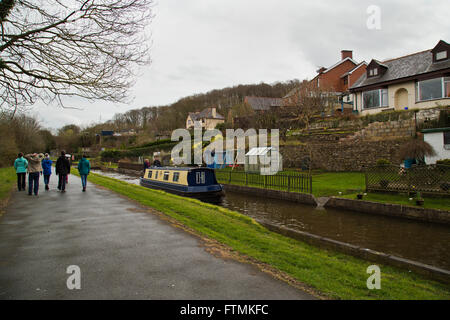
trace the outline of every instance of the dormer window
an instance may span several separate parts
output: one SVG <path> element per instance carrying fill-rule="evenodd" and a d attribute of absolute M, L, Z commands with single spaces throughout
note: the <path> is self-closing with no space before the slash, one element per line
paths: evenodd
<path fill-rule="evenodd" d="M 444 60 L 448 58 L 448 52 L 446 51 L 440 51 L 435 54 L 435 60 L 437 61 Z"/>
<path fill-rule="evenodd" d="M 431 50 L 433 62 L 440 62 L 444 61 L 448 59 L 450 54 L 450 44 L 442 40 L 440 40 L 438 44 Z"/>
<path fill-rule="evenodd" d="M 377 76 L 378 74 L 378 68 L 374 68 L 369 70 L 369 75 L 370 77 Z"/>

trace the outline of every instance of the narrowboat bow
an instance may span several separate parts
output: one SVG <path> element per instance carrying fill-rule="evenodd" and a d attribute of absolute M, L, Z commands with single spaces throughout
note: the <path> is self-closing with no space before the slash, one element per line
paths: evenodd
<path fill-rule="evenodd" d="M 145 170 L 144 176 L 140 178 L 140 184 L 145 187 L 162 190 L 179 195 L 196 198 L 200 200 L 213 201 L 219 201 L 224 194 L 222 186 L 217 182 L 214 170 L 209 168 L 201 167 L 151 167 Z"/>

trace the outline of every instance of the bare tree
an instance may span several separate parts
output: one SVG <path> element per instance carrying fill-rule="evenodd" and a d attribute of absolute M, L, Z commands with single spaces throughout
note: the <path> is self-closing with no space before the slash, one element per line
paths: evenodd
<path fill-rule="evenodd" d="M 64 107 L 61 96 L 78 96 L 92 100 L 97 99 L 116 102 L 126 101 L 128 90 L 133 83 L 138 67 L 150 63 L 148 37 L 145 32 L 145 28 L 151 21 L 153 0 L 1 0 L 0 6 L 0 111 L 15 113 L 18 108 L 32 104 L 39 99 L 45 102 L 55 101 Z"/>
<path fill-rule="evenodd" d="M 296 122 L 305 127 L 307 133 L 309 133 L 311 123 L 315 117 L 319 116 L 333 106 L 336 100 L 335 96 L 329 91 L 323 88 L 318 87 L 313 81 L 304 80 L 299 86 L 290 92 L 284 99 L 283 105 L 280 109 L 281 118 L 286 119 L 283 121 L 279 121 L 279 123 L 287 124 Z M 311 172 L 314 150 L 314 146 L 310 141 L 304 145 L 309 156 L 308 162 L 309 171 Z M 281 133 L 282 137 L 286 133 Z M 286 127 L 284 127 L 283 131 L 285 132 Z"/>
<path fill-rule="evenodd" d="M 308 131 L 313 118 L 318 116 L 327 111 L 328 108 L 332 107 L 336 100 L 332 93 L 325 89 L 316 86 L 315 82 L 304 80 L 298 87 L 291 91 L 291 92 L 284 100 L 284 104 L 281 110 L 285 117 L 289 117 L 291 121 L 299 121 L 306 129 Z"/>

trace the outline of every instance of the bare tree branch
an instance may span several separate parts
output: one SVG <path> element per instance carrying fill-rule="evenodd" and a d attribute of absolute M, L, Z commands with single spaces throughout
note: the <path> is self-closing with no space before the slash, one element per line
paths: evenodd
<path fill-rule="evenodd" d="M 0 47 L 0 110 L 13 112 L 19 108 L 31 105 L 39 100 L 49 103 L 54 101 L 62 106 L 62 96 L 77 96 L 92 100 L 98 99 L 116 102 L 126 102 L 128 90 L 132 85 L 140 66 L 150 63 L 149 53 L 150 41 L 145 29 L 151 21 L 153 0 L 1 0 L 0 5 L 0 24 L 1 28 Z"/>

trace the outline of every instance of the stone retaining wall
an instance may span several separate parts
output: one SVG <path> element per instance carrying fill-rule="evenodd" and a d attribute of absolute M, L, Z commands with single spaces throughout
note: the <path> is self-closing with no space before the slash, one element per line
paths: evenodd
<path fill-rule="evenodd" d="M 240 193 L 253 195 L 267 198 L 285 200 L 292 201 L 304 204 L 317 206 L 317 202 L 314 196 L 310 194 L 273 190 L 243 186 L 227 184 L 223 184 L 225 191 L 237 192 Z"/>
<path fill-rule="evenodd" d="M 364 213 L 381 215 L 404 218 L 415 220 L 437 223 L 450 225 L 450 212 L 442 210 L 432 209 L 418 208 L 396 204 L 392 204 L 375 202 L 356 200 L 332 197 L 324 205 L 325 208 L 332 208 L 355 211 L 360 213 Z"/>

